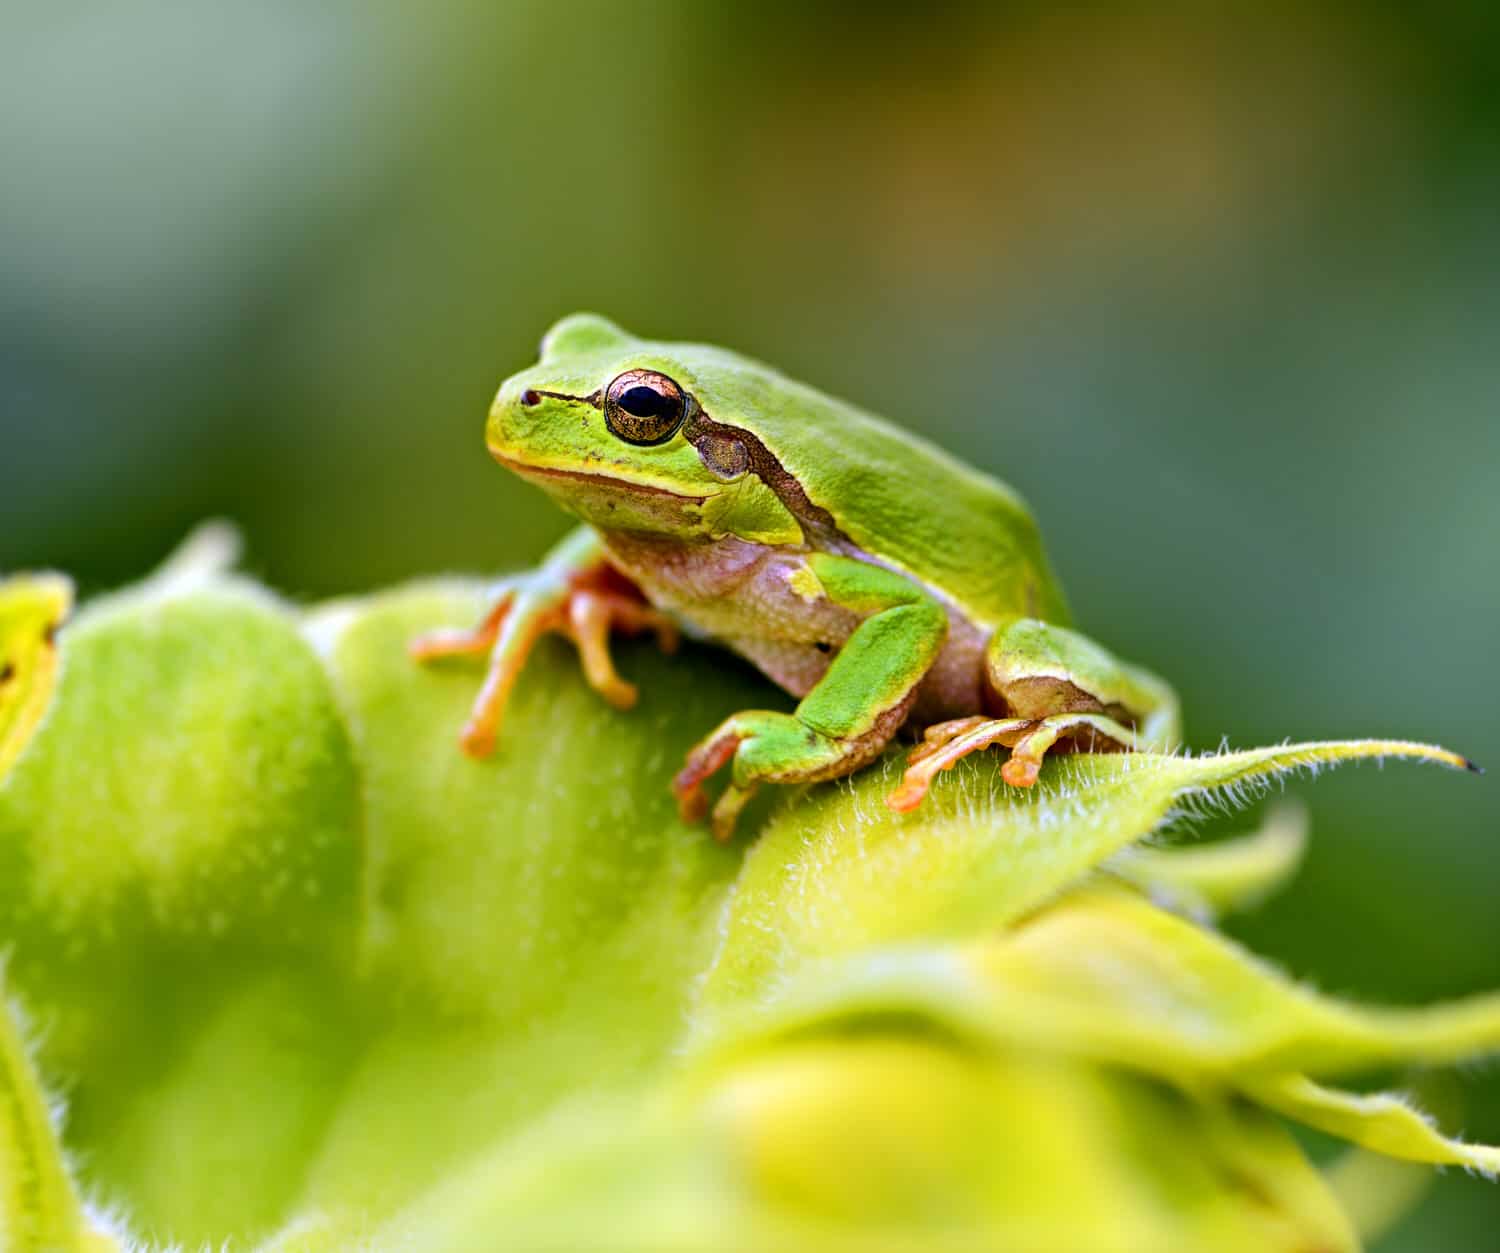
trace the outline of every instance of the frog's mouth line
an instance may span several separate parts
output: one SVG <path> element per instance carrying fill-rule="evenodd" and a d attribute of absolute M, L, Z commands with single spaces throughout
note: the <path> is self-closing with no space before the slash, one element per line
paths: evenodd
<path fill-rule="evenodd" d="M 506 456 L 491 448 L 489 453 L 501 465 L 523 477 L 563 479 L 636 493 L 663 497 L 682 502 L 701 505 L 706 501 L 707 496 L 678 493 L 658 486 L 640 483 L 624 478 L 601 474 L 541 466 Z"/>

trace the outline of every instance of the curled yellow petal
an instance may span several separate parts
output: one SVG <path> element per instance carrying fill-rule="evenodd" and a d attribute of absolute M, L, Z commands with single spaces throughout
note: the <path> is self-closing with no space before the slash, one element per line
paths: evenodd
<path fill-rule="evenodd" d="M 4 777 L 29 741 L 48 708 L 56 682 L 58 663 L 55 635 L 71 609 L 73 597 L 72 582 L 59 574 L 18 575 L 0 583 L 0 780 Z"/>

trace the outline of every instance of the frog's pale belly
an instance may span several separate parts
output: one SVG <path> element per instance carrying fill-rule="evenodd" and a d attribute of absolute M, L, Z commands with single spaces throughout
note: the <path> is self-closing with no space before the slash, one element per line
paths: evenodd
<path fill-rule="evenodd" d="M 690 634 L 714 640 L 744 657 L 792 695 L 802 698 L 819 681 L 836 653 L 864 618 L 817 593 L 815 579 L 809 583 L 804 551 L 779 547 L 769 547 L 733 538 L 692 545 L 629 534 L 609 533 L 603 535 L 612 563 L 638 585 L 651 603 L 677 617 Z M 918 688 L 910 719 L 921 724 L 984 712 L 984 653 L 990 631 L 971 622 L 955 607 L 948 606 L 949 631 L 940 655 Z"/>

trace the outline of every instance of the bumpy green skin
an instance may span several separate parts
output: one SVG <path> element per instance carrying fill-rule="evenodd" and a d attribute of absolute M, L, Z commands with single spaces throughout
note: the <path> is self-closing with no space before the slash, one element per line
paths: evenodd
<path fill-rule="evenodd" d="M 833 778 L 869 761 L 909 717 L 923 723 L 989 713 L 1042 723 L 1034 763 L 1059 738 L 1079 731 L 1077 714 L 1097 715 L 1089 735 L 1116 749 L 1175 737 L 1175 699 L 1162 681 L 1122 663 L 1073 630 L 1031 514 L 1015 493 L 916 437 L 738 354 L 710 346 L 644 341 L 593 315 L 575 315 L 557 324 L 543 340 L 541 361 L 500 386 L 486 431 L 491 455 L 544 489 L 599 534 L 608 563 L 635 580 L 647 599 L 695 633 L 735 648 L 804 700 L 793 715 L 755 711 L 735 716 L 702 742 L 678 783 L 682 794 L 733 757 L 734 783 L 715 814 L 721 835 L 757 784 Z M 612 381 L 632 370 L 653 370 L 674 382 L 685 396 L 682 425 L 653 445 L 627 442 L 609 425 L 606 400 Z"/>
<path fill-rule="evenodd" d="M 1066 626 L 1071 618 L 1047 561 L 1038 528 L 1024 502 L 1007 486 L 973 470 L 926 441 L 745 357 L 714 346 L 652 342 L 633 338 L 602 318 L 577 314 L 557 324 L 544 339 L 542 361 L 503 383 L 492 409 L 488 433 L 492 451 L 532 464 L 587 471 L 682 494 L 720 496 L 727 484 L 707 470 L 685 437 L 644 449 L 625 444 L 608 431 L 597 409 L 586 424 L 559 420 L 559 410 L 549 405 L 527 408 L 517 402 L 526 389 L 588 396 L 630 368 L 655 368 L 678 382 L 716 422 L 750 432 L 764 444 L 814 503 L 832 513 L 840 528 L 863 550 L 938 590 L 979 620 L 991 622 L 1022 614 Z M 577 405 L 565 407 L 570 417 L 581 416 Z"/>

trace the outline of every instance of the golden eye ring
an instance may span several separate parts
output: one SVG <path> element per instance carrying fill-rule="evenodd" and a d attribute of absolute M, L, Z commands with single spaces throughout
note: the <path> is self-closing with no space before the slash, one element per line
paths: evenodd
<path fill-rule="evenodd" d="M 682 423 L 686 412 L 686 397 L 679 385 L 666 375 L 647 369 L 634 369 L 620 374 L 610 384 L 605 395 L 604 414 L 607 427 L 617 437 L 632 445 L 647 446 L 664 443 L 674 435 Z"/>

